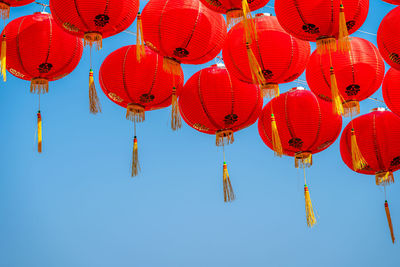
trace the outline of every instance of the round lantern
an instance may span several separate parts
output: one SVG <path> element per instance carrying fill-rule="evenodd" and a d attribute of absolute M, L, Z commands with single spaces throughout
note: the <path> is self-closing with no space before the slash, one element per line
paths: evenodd
<path fill-rule="evenodd" d="M 255 123 L 260 113 L 263 102 L 258 86 L 242 82 L 231 76 L 223 64 L 218 64 L 204 69 L 196 73 L 188 80 L 180 94 L 179 100 L 179 104 L 183 119 L 191 127 L 203 133 L 216 135 L 216 146 L 223 146 L 232 143 L 234 140 L 233 136 L 234 132 L 241 130 Z M 234 196 L 225 161 L 223 167 L 223 175 L 224 197 L 225 202 L 232 201 Z"/>
<path fill-rule="evenodd" d="M 299 0 L 275 0 L 275 11 L 280 24 L 287 32 L 300 39 L 310 41 L 316 41 L 319 52 L 323 53 L 326 51 L 336 51 L 337 47 L 342 51 L 346 51 L 350 50 L 348 35 L 358 30 L 367 18 L 369 7 L 369 0 L 343 0 L 321 1 Z M 335 39 L 339 39 L 338 47 Z"/>
<path fill-rule="evenodd" d="M 277 156 L 285 155 L 290 156 L 295 158 L 295 168 L 301 167 L 304 168 L 312 165 L 312 155 L 324 150 L 334 143 L 340 133 L 342 125 L 342 117 L 333 113 L 331 103 L 317 97 L 313 93 L 302 88 L 298 87 L 291 90 L 271 100 L 264 108 L 260 116 L 258 124 L 259 134 L 266 145 L 273 150 Z M 310 227 L 316 223 L 307 185 L 305 185 L 304 192 L 305 192 L 307 225 Z"/>
<path fill-rule="evenodd" d="M 367 114 L 354 119 L 346 127 L 343 132 L 340 145 L 341 155 L 344 162 L 352 170 L 362 174 L 375 175 L 377 185 L 381 185 L 385 186 L 394 182 L 393 173 L 400 169 L 400 144 L 395 141 L 400 139 L 400 117 L 382 108 L 378 108 Z M 386 201 L 385 206 L 388 217 L 392 238 L 394 243 L 394 236 L 387 204 Z"/>
<path fill-rule="evenodd" d="M 136 122 L 142 122 L 145 118 L 145 111 L 149 111 L 164 108 L 171 105 L 172 92 L 181 89 L 183 85 L 183 72 L 181 71 L 179 76 L 174 76 L 163 71 L 163 58 L 156 53 L 147 48 L 145 50 L 145 56 L 139 63 L 136 59 L 136 45 L 131 45 L 120 48 L 109 55 L 104 61 L 101 67 L 99 75 L 100 83 L 102 90 L 109 99 L 127 110 L 126 118 L 135 122 L 134 150 L 132 164 L 132 177 L 136 176 L 140 170 L 138 159 L 136 129 Z"/>
<path fill-rule="evenodd" d="M 9 18 L 10 11 L 10 7 L 16 7 L 26 5 L 31 3 L 35 1 L 33 0 L 0 0 L 0 18 L 4 20 Z"/>
<path fill-rule="evenodd" d="M 190 64 L 202 64 L 211 60 L 217 56 L 221 50 L 226 37 L 226 24 L 223 16 L 207 8 L 197 0 L 176 0 L 172 1 L 164 0 L 150 0 L 144 9 L 142 14 L 143 32 L 144 41 L 149 47 L 158 52 L 165 57 L 164 64 L 164 69 L 171 73 L 179 73 L 180 69 L 179 63 Z"/>
<path fill-rule="evenodd" d="M 310 56 L 310 46 L 309 42 L 300 40 L 286 33 L 280 25 L 275 17 L 268 14 L 258 14 L 254 20 L 257 32 L 257 38 L 252 44 L 248 44 L 243 37 L 244 31 L 244 23 L 237 24 L 229 31 L 228 36 L 223 49 L 223 58 L 229 72 L 237 78 L 242 81 L 250 83 L 260 84 L 263 91 L 263 96 L 275 96 L 279 95 L 279 89 L 278 84 L 290 82 L 298 78 L 304 71 Z"/>
<path fill-rule="evenodd" d="M 382 56 L 386 62 L 392 67 L 400 71 L 400 31 L 398 27 L 400 20 L 400 7 L 396 7 L 385 16 L 380 25 L 377 34 L 377 39 L 378 47 Z"/>
<path fill-rule="evenodd" d="M 382 89 L 384 99 L 386 104 L 391 111 L 400 116 L 400 71 L 393 68 L 390 68 L 388 72 L 387 72 L 383 82 Z"/>
<path fill-rule="evenodd" d="M 360 113 L 360 109 L 359 102 L 368 98 L 378 90 L 382 83 L 385 70 L 384 62 L 377 48 L 371 43 L 364 39 L 353 37 L 351 41 L 352 50 L 347 53 L 334 52 L 330 55 L 320 55 L 316 52 L 313 53 L 307 67 L 306 76 L 308 84 L 313 92 L 321 98 L 332 101 L 332 95 L 336 94 L 340 97 L 339 105 L 343 104 L 341 113 L 345 115 L 355 115 Z M 332 87 L 331 80 L 331 76 L 333 68 L 337 87 Z M 339 91 L 331 93 L 334 88 Z"/>

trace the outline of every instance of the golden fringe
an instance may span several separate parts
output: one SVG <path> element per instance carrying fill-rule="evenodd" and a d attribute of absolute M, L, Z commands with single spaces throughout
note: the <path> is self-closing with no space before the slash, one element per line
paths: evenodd
<path fill-rule="evenodd" d="M 257 59 L 254 54 L 251 48 L 249 43 L 246 43 L 246 46 L 249 63 L 250 70 L 252 77 L 253 82 L 254 84 L 263 85 L 267 83 L 263 74 L 262 75 L 262 71 Z"/>
<path fill-rule="evenodd" d="M 342 98 L 339 91 L 335 74 L 334 69 L 333 67 L 330 68 L 331 88 L 332 100 L 333 112 L 338 115 L 342 115 L 344 114 L 344 110 L 342 102 Z"/>
<path fill-rule="evenodd" d="M 308 227 L 313 227 L 316 223 L 316 219 L 314 213 L 312 204 L 308 187 L 306 184 L 304 188 L 305 202 L 306 215 L 307 223 Z"/>
<path fill-rule="evenodd" d="M 95 45 L 97 50 L 103 49 L 102 48 L 102 36 L 100 33 L 94 32 L 89 32 L 84 34 L 84 46 L 90 45 L 88 46 L 93 47 L 91 46 Z"/>
<path fill-rule="evenodd" d="M 385 210 L 387 218 L 388 224 L 390 231 L 392 241 L 393 245 L 395 242 L 395 238 L 393 228 L 393 226 L 390 213 L 389 206 L 387 200 L 385 200 Z"/>
<path fill-rule="evenodd" d="M 181 73 L 181 69 L 180 62 L 173 58 L 168 57 L 164 57 L 163 62 L 163 70 L 168 73 L 174 75 L 179 76 Z"/>
<path fill-rule="evenodd" d="M 216 132 L 216 146 L 222 146 L 232 144 L 234 141 L 234 132 L 231 130 L 223 130 Z"/>
<path fill-rule="evenodd" d="M 101 112 L 101 107 L 100 103 L 95 86 L 95 85 L 92 68 L 91 70 L 90 68 L 89 77 L 89 101 L 90 113 L 95 114 Z"/>
<path fill-rule="evenodd" d="M 271 114 L 271 128 L 272 132 L 271 137 L 272 135 L 272 143 L 275 156 L 282 157 L 283 153 L 283 149 L 279 134 L 276 121 L 274 114 Z"/>
<path fill-rule="evenodd" d="M 247 42 L 251 44 L 253 41 L 258 39 L 257 34 L 256 28 L 255 26 L 255 22 L 252 17 L 250 9 L 248 5 L 248 1 L 246 0 L 242 0 L 243 21 L 244 31 L 245 32 L 246 42 Z"/>
<path fill-rule="evenodd" d="M 171 118 L 171 129 L 175 131 L 181 129 L 182 125 L 181 117 L 179 109 L 178 101 L 177 100 L 176 89 L 175 87 L 173 88 L 172 97 Z"/>
<path fill-rule="evenodd" d="M 364 158 L 358 146 L 355 131 L 354 129 L 351 129 L 351 150 L 353 169 L 356 171 L 364 169 L 368 164 Z"/>
<path fill-rule="evenodd" d="M 48 93 L 49 83 L 48 85 L 48 80 L 43 78 L 34 78 L 31 80 L 30 91 L 31 93 L 35 93 L 40 94 Z"/>
<path fill-rule="evenodd" d="M 42 119 L 40 109 L 37 114 L 37 130 L 38 146 L 38 153 L 42 153 Z"/>
<path fill-rule="evenodd" d="M 325 38 L 320 38 L 316 40 L 317 49 L 317 53 L 321 55 L 324 54 L 337 51 L 337 46 L 336 39 L 332 37 L 323 37 Z"/>
<path fill-rule="evenodd" d="M 1 47 L 0 62 L 1 60 L 0 66 L 1 74 L 3 77 L 4 82 L 6 82 L 6 70 L 7 66 L 6 61 L 6 52 L 7 48 L 6 39 L 6 35 L 3 35 L 2 40 Z"/>
<path fill-rule="evenodd" d="M 338 45 L 338 50 L 343 53 L 345 52 L 349 52 L 351 49 L 350 39 L 349 37 L 346 20 L 345 16 L 344 7 L 342 3 L 340 5 L 339 22 L 339 26 Z"/>
<path fill-rule="evenodd" d="M 243 21 L 243 15 L 244 17 L 243 10 L 239 9 L 233 9 L 228 11 L 227 10 L 226 17 L 228 27 L 232 27 L 236 24 L 242 21 Z"/>
<path fill-rule="evenodd" d="M 273 83 L 267 83 L 261 85 L 261 92 L 263 97 L 270 98 L 278 97 L 280 94 L 279 84 Z"/>
<path fill-rule="evenodd" d="M 9 19 L 10 11 L 10 6 L 5 3 L 2 3 L 1 1 L 0 6 L 0 19 L 4 20 Z"/>
<path fill-rule="evenodd" d="M 307 167 L 311 167 L 313 162 L 312 157 L 312 153 L 306 152 L 300 152 L 295 154 L 295 167 L 297 168 L 301 167 L 303 168 Z"/>
<path fill-rule="evenodd" d="M 145 119 L 145 108 L 142 106 L 138 104 L 136 104 L 130 103 L 132 104 L 128 104 L 127 108 L 126 119 L 136 122 L 143 122 Z"/>
<path fill-rule="evenodd" d="M 133 177 L 137 176 L 140 171 L 140 167 L 138 155 L 138 147 L 137 138 L 138 137 L 134 136 L 133 148 L 132 159 L 131 173 L 131 177 Z"/>
<path fill-rule="evenodd" d="M 394 176 L 392 172 L 386 171 L 388 172 L 384 171 L 383 172 L 379 172 L 375 174 L 376 180 L 376 185 L 388 186 L 389 185 L 394 183 Z"/>
<path fill-rule="evenodd" d="M 226 162 L 224 162 L 223 165 L 223 182 L 224 198 L 224 202 L 231 202 L 235 200 L 235 196 L 231 183 L 228 171 Z"/>
<path fill-rule="evenodd" d="M 137 32 L 136 37 L 137 35 L 136 42 L 136 58 L 138 62 L 141 62 L 141 59 L 145 57 L 145 49 L 144 45 L 143 30 L 142 24 L 141 13 L 139 12 L 137 16 Z"/>
<path fill-rule="evenodd" d="M 350 117 L 355 116 L 359 114 L 360 114 L 360 106 L 359 101 L 353 100 L 349 101 L 348 101 L 344 103 L 343 104 L 344 112 L 343 116 L 346 117 Z"/>

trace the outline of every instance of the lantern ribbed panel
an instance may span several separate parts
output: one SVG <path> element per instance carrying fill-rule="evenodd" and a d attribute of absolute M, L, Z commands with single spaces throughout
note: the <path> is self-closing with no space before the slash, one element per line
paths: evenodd
<path fill-rule="evenodd" d="M 0 3 L 4 3 L 12 7 L 14 7 L 26 5 L 31 3 L 35 1 L 36 0 L 0 0 Z"/>
<path fill-rule="evenodd" d="M 191 77 L 184 86 L 179 99 L 179 103 L 181 114 L 186 123 L 193 128 L 201 132 L 209 134 L 214 134 L 218 131 L 223 130 L 228 130 L 237 131 L 247 127 L 255 123 L 261 111 L 263 102 L 259 88 L 254 85 L 241 82 L 229 74 L 225 67 L 219 67 L 214 65 L 198 72 Z"/>
<path fill-rule="evenodd" d="M 297 153 L 304 152 L 308 152 L 314 154 L 324 150 L 334 143 L 340 133 L 342 126 L 342 118 L 332 112 L 332 107 L 331 103 L 320 99 L 311 92 L 303 89 L 293 89 L 271 100 L 264 108 L 260 116 L 258 124 L 259 133 L 263 141 L 269 148 L 273 149 L 272 140 L 271 115 L 272 111 L 275 117 L 278 131 L 284 154 L 288 156 L 293 156 Z"/>
<path fill-rule="evenodd" d="M 373 175 L 378 172 L 385 171 L 393 172 L 400 169 L 400 143 L 397 141 L 400 140 L 400 117 L 389 111 L 375 111 L 356 118 L 347 125 L 342 134 L 340 146 L 341 154 L 343 160 L 350 169 L 354 170 L 352 162 L 351 145 L 351 129 L 354 128 L 357 139 L 358 146 L 361 153 L 366 161 L 368 166 L 362 170 L 356 171 L 360 173 Z"/>
<path fill-rule="evenodd" d="M 298 78 L 304 71 L 310 56 L 310 43 L 293 37 L 286 33 L 279 24 L 276 17 L 270 16 L 258 16 L 254 19 L 256 27 L 258 39 L 251 44 L 251 48 L 263 72 L 267 83 L 283 83 L 290 82 Z M 229 32 L 223 51 L 223 58 L 226 66 L 230 73 L 242 81 L 253 83 L 247 51 L 245 38 L 243 38 L 244 32 L 243 23 L 237 23 Z"/>
<path fill-rule="evenodd" d="M 76 67 L 81 59 L 83 48 L 82 40 L 65 32 L 56 24 L 51 15 L 43 13 L 35 13 L 35 14 L 18 18 L 8 23 L 4 31 L 7 37 L 7 70 L 16 77 L 26 80 L 30 80 L 33 78 L 43 78 L 49 81 L 57 80 L 71 73 Z"/>
<path fill-rule="evenodd" d="M 377 33 L 377 41 L 379 50 L 386 63 L 392 67 L 396 69 L 400 70 L 400 27 L 399 29 L 400 21 L 400 7 L 396 7 L 385 16 L 382 20 Z"/>
<path fill-rule="evenodd" d="M 101 34 L 103 38 L 105 38 L 117 34 L 126 29 L 132 24 L 136 17 L 139 9 L 139 0 L 50 0 L 50 10 L 58 24 L 71 34 L 81 37 L 88 32 L 96 32 Z"/>
<path fill-rule="evenodd" d="M 334 0 L 330 1 L 326 0 L 275 0 L 275 11 L 279 22 L 286 31 L 292 35 L 302 40 L 313 41 L 320 37 L 338 37 L 339 29 L 339 22 L 340 0 Z M 346 20 L 348 29 L 350 35 L 359 29 L 367 18 L 369 7 L 369 0 L 342 0 L 344 7 Z"/>
<path fill-rule="evenodd" d="M 100 84 L 103 91 L 110 100 L 119 105 L 126 108 L 129 103 L 138 104 L 144 107 L 146 111 L 168 107 L 171 103 L 171 96 L 174 84 L 177 88 L 178 93 L 183 85 L 184 78 L 182 71 L 180 76 L 175 78 L 170 74 L 163 71 L 163 58 L 156 53 L 147 48 L 145 57 L 138 63 L 136 59 L 136 46 L 132 45 L 123 47 L 113 52 L 104 60 L 99 73 Z"/>
<path fill-rule="evenodd" d="M 217 56 L 221 50 L 225 40 L 227 28 L 223 16 L 207 8 L 197 0 L 150 0 L 144 9 L 142 14 L 143 28 L 143 34 L 145 42 L 158 51 L 163 56 L 174 58 L 180 62 L 186 64 L 200 64 L 208 62 Z"/>
<path fill-rule="evenodd" d="M 400 116 L 400 71 L 396 70 L 397 69 L 390 68 L 386 74 L 386 75 L 383 82 L 382 89 L 383 96 L 386 104 L 390 110 Z"/>
<path fill-rule="evenodd" d="M 205 6 L 214 11 L 225 14 L 229 11 L 236 10 L 242 10 L 242 0 L 200 0 Z M 261 8 L 265 6 L 270 0 L 247 0 L 248 4 L 251 11 L 253 11 Z"/>
<path fill-rule="evenodd" d="M 332 52 L 331 56 L 339 91 L 345 102 L 353 100 L 360 101 L 364 100 L 373 94 L 378 90 L 382 83 L 385 71 L 385 67 L 384 62 L 377 48 L 371 43 L 364 39 L 352 37 L 351 42 L 352 51 L 344 53 L 340 52 Z M 319 55 L 315 50 L 308 64 L 306 72 L 306 76 L 307 82 L 311 90 L 318 96 L 324 99 L 331 101 L 330 66 L 330 54 Z"/>
<path fill-rule="evenodd" d="M 400 0 L 382 0 L 385 2 L 396 5 L 400 5 Z"/>

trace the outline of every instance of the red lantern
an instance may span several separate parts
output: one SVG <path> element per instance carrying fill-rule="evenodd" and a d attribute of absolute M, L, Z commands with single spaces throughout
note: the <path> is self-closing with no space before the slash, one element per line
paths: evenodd
<path fill-rule="evenodd" d="M 332 112 L 331 103 L 324 100 L 320 99 L 311 92 L 300 88 L 295 88 L 271 100 L 264 108 L 260 116 L 258 124 L 259 133 L 262 139 L 267 146 L 275 151 L 275 155 L 279 156 L 284 155 L 295 157 L 295 166 L 304 168 L 312 165 L 312 155 L 324 150 L 334 143 L 340 133 L 342 125 L 342 117 Z M 307 222 L 309 227 L 313 226 L 316 222 L 307 185 L 305 185 L 304 192 L 305 193 Z"/>
<path fill-rule="evenodd" d="M 221 50 L 226 37 L 226 24 L 222 15 L 214 12 L 207 8 L 197 0 L 176 0 L 172 1 L 164 0 L 150 0 L 144 9 L 142 14 L 143 26 L 143 34 L 144 40 L 149 47 L 158 52 L 167 59 L 164 62 L 164 69 L 171 73 L 179 73 L 180 68 L 179 63 L 190 64 L 203 64 L 215 58 Z"/>
<path fill-rule="evenodd" d="M 251 84 L 244 83 L 231 76 L 223 65 L 219 64 L 203 69 L 192 76 L 185 85 L 179 97 L 179 104 L 183 119 L 191 127 L 203 133 L 216 135 L 216 146 L 222 146 L 234 142 L 233 133 L 249 126 L 256 122 L 261 110 L 263 101 L 258 87 Z M 226 164 L 224 161 L 223 168 L 224 202 L 233 200 L 234 196 L 229 177 Z"/>
<path fill-rule="evenodd" d="M 385 16 L 380 25 L 377 34 L 377 39 L 378 47 L 382 56 L 386 62 L 392 67 L 400 71 L 400 41 L 399 37 L 400 33 L 398 26 L 400 22 L 400 7 L 396 7 Z"/>
<path fill-rule="evenodd" d="M 383 82 L 382 89 L 384 99 L 386 104 L 390 110 L 400 116 L 400 71 L 393 68 L 390 68 L 388 72 L 387 72 Z"/>
<path fill-rule="evenodd" d="M 342 159 L 349 168 L 361 174 L 375 175 L 377 185 L 387 185 L 394 182 L 393 173 L 400 169 L 400 145 L 396 140 L 400 140 L 400 118 L 393 113 L 380 108 L 376 109 L 372 112 L 352 120 L 346 127 L 343 132 L 341 139 L 340 147 Z M 392 240 L 394 243 L 394 236 L 388 206 L 386 201 L 385 206 L 388 217 Z M 361 158 L 362 164 L 358 164 L 354 160 L 354 153 L 359 154 L 358 158 Z M 355 152 L 354 149 L 355 145 L 359 151 Z"/>
<path fill-rule="evenodd" d="M 145 117 L 145 111 L 154 110 L 170 106 L 173 89 L 180 90 L 183 85 L 183 72 L 181 71 L 180 75 L 176 77 L 163 71 L 163 58 L 156 53 L 146 48 L 145 52 L 145 56 L 139 63 L 136 59 L 136 46 L 132 45 L 123 47 L 113 52 L 104 60 L 99 73 L 101 87 L 106 96 L 115 103 L 127 109 L 127 113 L 126 117 L 135 123 L 144 121 Z M 137 175 L 140 168 L 137 156 L 137 149 L 136 126 L 135 126 L 134 149 L 132 164 L 132 177 Z"/>
<path fill-rule="evenodd" d="M 400 0 L 382 0 L 388 3 L 396 5 L 400 5 Z"/>
<path fill-rule="evenodd" d="M 330 55 L 319 55 L 316 51 L 312 55 L 310 61 L 307 67 L 306 76 L 308 84 L 313 92 L 318 96 L 332 102 L 332 97 L 330 75 L 330 65 L 335 69 L 338 90 L 344 109 L 344 115 L 355 115 L 360 113 L 359 101 L 365 100 L 377 91 L 381 85 L 383 80 L 385 69 L 384 63 L 377 48 L 371 43 L 364 39 L 353 37 L 351 41 L 352 50 L 347 53 L 334 52 Z"/>
<path fill-rule="evenodd" d="M 258 14 L 254 20 L 257 31 L 257 39 L 251 44 L 247 44 L 244 35 L 244 28 L 243 23 L 236 24 L 229 32 L 223 51 L 223 58 L 229 72 L 241 81 L 252 83 L 260 84 L 263 90 L 263 95 L 274 96 L 279 95 L 279 89 L 278 84 L 290 82 L 298 78 L 304 71 L 310 56 L 310 44 L 306 42 L 293 37 L 286 33 L 280 25 L 275 17 L 262 14 Z"/>
<path fill-rule="evenodd" d="M 275 0 L 275 11 L 280 24 L 287 32 L 300 39 L 310 41 L 316 41 L 318 49 L 322 53 L 326 51 L 336 51 L 337 45 L 335 39 L 339 39 L 339 49 L 347 52 L 350 48 L 348 44 L 348 35 L 358 30 L 367 18 L 369 6 L 369 0 L 343 0 L 321 1 L 299 0 Z"/>
<path fill-rule="evenodd" d="M 0 0 L 0 18 L 4 20 L 9 18 L 10 8 L 11 7 L 16 7 L 26 5 L 31 3 L 35 1 L 33 0 Z"/>

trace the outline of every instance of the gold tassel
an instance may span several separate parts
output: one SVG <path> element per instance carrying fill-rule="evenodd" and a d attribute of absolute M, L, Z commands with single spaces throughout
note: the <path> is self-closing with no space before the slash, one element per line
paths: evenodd
<path fill-rule="evenodd" d="M 263 98 L 268 97 L 266 98 L 271 98 L 278 97 L 280 94 L 279 84 L 273 83 L 267 83 L 261 85 L 261 90 Z"/>
<path fill-rule="evenodd" d="M 336 39 L 334 38 L 329 38 L 323 37 L 325 38 L 320 38 L 316 40 L 317 49 L 317 53 L 321 55 L 324 54 L 337 51 L 337 46 Z"/>
<path fill-rule="evenodd" d="M 95 45 L 97 50 L 101 50 L 102 48 L 102 36 L 100 33 L 96 32 L 89 32 L 84 34 L 84 46 L 90 45 L 88 46 L 93 47 L 91 46 Z"/>
<path fill-rule="evenodd" d="M 180 62 L 173 58 L 169 57 L 164 57 L 163 62 L 163 70 L 168 73 L 176 76 L 180 76 L 181 74 L 181 69 Z"/>
<path fill-rule="evenodd" d="M 272 142 L 273 148 L 275 155 L 275 156 L 282 157 L 283 153 L 283 150 L 282 145 L 277 127 L 276 119 L 275 118 L 274 114 L 271 114 L 271 118 Z"/>
<path fill-rule="evenodd" d="M 172 130 L 176 131 L 182 127 L 181 117 L 179 109 L 178 101 L 177 100 L 176 87 L 173 87 L 172 98 L 171 117 L 171 126 Z"/>
<path fill-rule="evenodd" d="M 308 187 L 306 184 L 304 188 L 305 202 L 306 215 L 307 223 L 308 227 L 313 227 L 316 223 L 316 219 L 314 213 L 312 204 Z"/>
<path fill-rule="evenodd" d="M 126 119 L 130 120 L 134 122 L 143 122 L 145 119 L 145 109 L 143 106 L 136 104 L 130 103 L 132 104 L 128 104 L 127 109 Z"/>
<path fill-rule="evenodd" d="M 137 32 L 136 37 L 137 35 L 136 44 L 136 57 L 138 62 L 141 62 L 141 59 L 144 58 L 145 54 L 144 40 L 143 35 L 143 29 L 142 24 L 141 13 L 139 12 L 137 16 Z"/>
<path fill-rule="evenodd" d="M 295 168 L 299 168 L 300 167 L 304 168 L 307 167 L 311 167 L 313 162 L 312 157 L 312 153 L 306 152 L 300 152 L 295 154 Z"/>
<path fill-rule="evenodd" d="M 235 200 L 235 196 L 231 183 L 228 171 L 226 162 L 224 162 L 223 165 L 223 183 L 224 197 L 224 201 L 227 202 L 231 202 Z"/>
<path fill-rule="evenodd" d="M 266 81 L 261 69 L 261 68 L 251 48 L 249 43 L 247 41 L 246 45 L 249 63 L 250 70 L 252 77 L 253 83 L 255 84 L 262 85 L 266 84 Z"/>
<path fill-rule="evenodd" d="M 93 74 L 93 70 L 91 69 L 90 68 L 89 77 L 89 99 L 90 109 L 90 113 L 95 114 L 96 114 L 99 112 L 101 112 L 101 108 L 98 96 L 97 95 Z"/>
<path fill-rule="evenodd" d="M 244 31 L 245 33 L 246 38 L 246 42 L 251 44 L 253 41 L 258 39 L 254 20 L 253 20 L 250 9 L 248 5 L 248 0 L 242 0 L 243 20 Z"/>
<path fill-rule="evenodd" d="M 359 102 L 355 100 L 350 100 L 352 101 L 345 101 L 347 102 L 343 103 L 344 113 L 344 117 L 352 117 L 357 115 L 360 114 L 360 106 Z"/>
<path fill-rule="evenodd" d="M 386 171 L 382 171 L 384 172 L 379 172 L 375 174 L 376 180 L 376 185 L 380 186 L 378 185 L 386 186 L 394 183 L 394 176 L 392 172 Z"/>
<path fill-rule="evenodd" d="M 43 78 L 34 78 L 31 80 L 30 91 L 31 93 L 35 93 L 40 94 L 48 93 L 49 86 L 48 84 L 48 80 Z"/>
<path fill-rule="evenodd" d="M 339 27 L 338 44 L 338 50 L 341 52 L 348 52 L 351 50 L 351 46 L 348 32 L 346 20 L 345 16 L 344 7 L 342 3 L 340 3 L 339 23 Z"/>
<path fill-rule="evenodd" d="M 42 119 L 40 109 L 37 114 L 37 126 L 38 148 L 38 153 L 42 153 Z"/>
<path fill-rule="evenodd" d="M 228 11 L 227 11 L 226 15 L 227 23 L 228 27 L 233 27 L 235 24 L 240 22 L 243 21 L 244 14 L 242 9 L 233 9 Z"/>
<path fill-rule="evenodd" d="M 226 145 L 231 144 L 234 142 L 234 138 L 233 131 L 231 130 L 221 130 L 223 131 L 218 131 L 216 134 L 216 146 L 222 146 Z"/>
<path fill-rule="evenodd" d="M 356 172 L 357 171 L 364 169 L 368 164 L 364 158 L 358 146 L 355 131 L 354 129 L 351 129 L 351 151 L 353 168 Z"/>
<path fill-rule="evenodd" d="M 332 101 L 333 111 L 335 114 L 342 115 L 344 114 L 344 108 L 343 110 L 342 100 L 339 91 L 336 78 L 334 71 L 334 68 L 331 66 L 330 70 L 331 86 Z"/>
<path fill-rule="evenodd" d="M 393 245 L 395 242 L 395 238 L 393 228 L 390 212 L 387 200 L 385 200 L 385 209 L 388 223 L 390 231 L 392 241 Z"/>
<path fill-rule="evenodd" d="M 0 19 L 4 20 L 9 19 L 10 10 L 10 6 L 7 4 L 3 2 L 0 2 Z"/>
<path fill-rule="evenodd" d="M 138 147 L 137 138 L 138 137 L 134 136 L 133 149 L 132 160 L 131 173 L 131 177 L 133 177 L 137 176 L 140 171 L 140 167 L 138 155 Z"/>
<path fill-rule="evenodd" d="M 6 42 L 6 35 L 3 35 L 2 40 L 1 49 L 1 53 L 0 57 L 1 63 L 0 65 L 1 73 L 3 77 L 4 82 L 6 82 L 6 51 L 7 47 Z"/>

